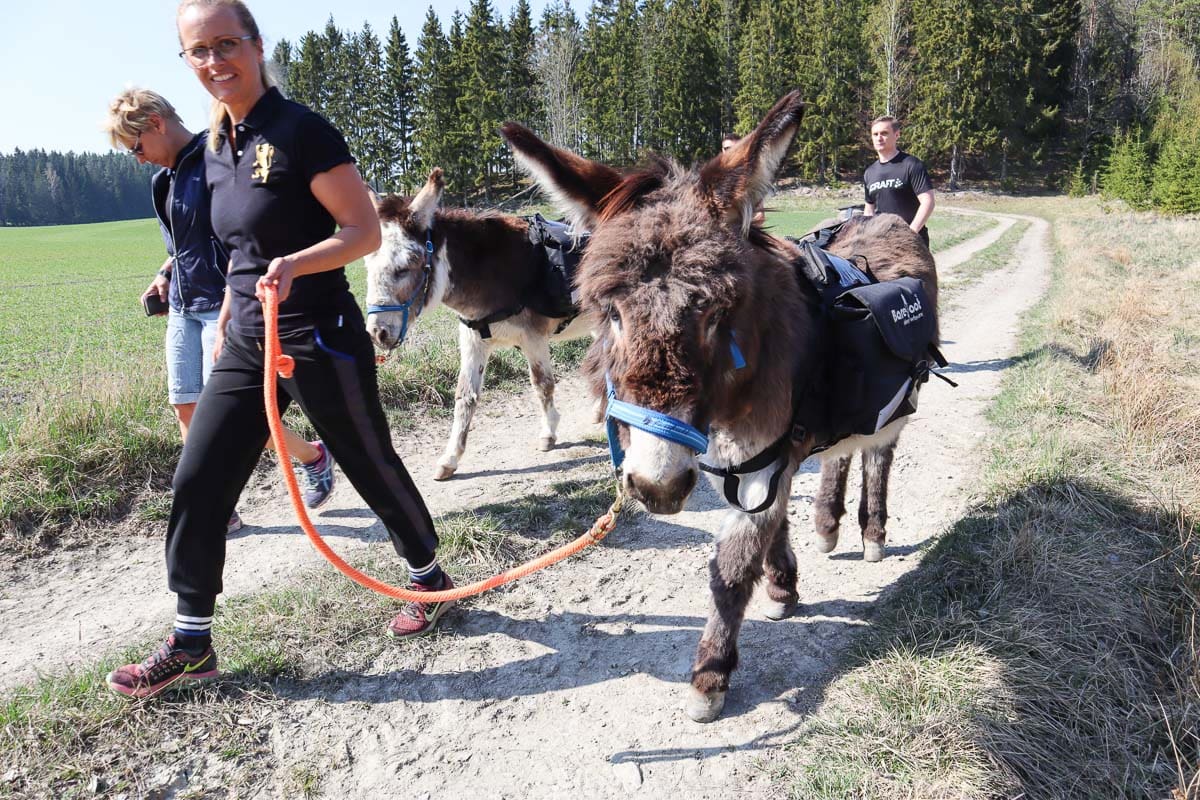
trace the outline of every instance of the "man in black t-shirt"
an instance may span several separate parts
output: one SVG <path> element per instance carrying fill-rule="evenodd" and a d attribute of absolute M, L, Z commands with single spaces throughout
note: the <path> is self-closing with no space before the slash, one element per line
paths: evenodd
<path fill-rule="evenodd" d="M 863 179 L 865 195 L 864 213 L 869 216 L 878 213 L 893 213 L 899 215 L 929 245 L 929 234 L 925 226 L 935 206 L 933 187 L 925 167 L 919 159 L 898 149 L 898 122 L 893 116 L 882 116 L 872 121 L 871 132 L 872 144 L 879 157 L 866 168 Z"/>

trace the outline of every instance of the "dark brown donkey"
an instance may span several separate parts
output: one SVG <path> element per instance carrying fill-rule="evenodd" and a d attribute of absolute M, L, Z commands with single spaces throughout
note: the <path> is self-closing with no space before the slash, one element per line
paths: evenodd
<path fill-rule="evenodd" d="M 382 229 L 382 247 L 365 258 L 367 273 L 368 331 L 378 347 L 387 350 L 397 346 L 418 315 L 442 302 L 465 320 L 481 320 L 507 310 L 517 313 L 489 326 L 491 335 L 485 340 L 478 329 L 459 324 L 460 362 L 453 425 L 444 454 L 438 462 L 433 478 L 444 481 L 453 475 L 462 456 L 490 354 L 496 347 L 517 346 L 529 362 L 530 380 L 538 400 L 541 419 L 538 447 L 547 451 L 554 446 L 559 415 L 554 405 L 554 376 L 549 342 L 581 337 L 590 333 L 583 318 L 576 318 L 560 330 L 568 318 L 547 317 L 522 306 L 522 290 L 530 285 L 541 263 L 529 240 L 529 222 L 519 217 L 492 212 L 476 213 L 460 209 L 439 209 L 444 186 L 441 169 L 433 169 L 423 189 L 413 198 L 388 196 L 376 201 Z"/>
<path fill-rule="evenodd" d="M 699 645 L 685 709 L 695 721 L 709 721 L 719 716 L 738 657 L 736 639 L 755 584 L 765 574 L 770 618 L 786 617 L 797 606 L 797 561 L 788 540 L 787 509 L 791 476 L 820 441 L 811 431 L 789 440 L 796 407 L 823 407 L 836 403 L 824 378 L 832 344 L 813 292 L 802 285 L 793 266 L 797 248 L 751 224 L 754 207 L 763 199 L 794 137 L 805 107 L 795 92 L 783 98 L 751 133 L 730 150 L 688 172 L 663 159 L 629 176 L 548 145 L 520 125 L 508 123 L 503 131 L 519 162 L 575 222 L 593 233 L 580 267 L 581 302 L 597 338 L 585 362 L 599 391 L 608 377 L 615 398 L 709 431 L 704 463 L 721 468 L 742 464 L 781 441 L 781 489 L 770 506 L 755 514 L 731 508 L 724 520 L 709 575 L 714 605 Z M 843 440 L 824 460 L 817 518 L 822 549 L 829 550 L 836 538 L 849 455 L 864 450 L 864 502 L 860 510 L 867 558 L 879 558 L 883 549 L 888 467 L 903 418 L 871 436 Z M 626 453 L 621 479 L 624 490 L 655 513 L 678 513 L 698 479 L 697 451 L 623 423 L 616 429 Z M 850 220 L 829 247 L 843 256 L 864 256 L 881 281 L 908 275 L 921 279 L 936 307 L 936 273 L 929 251 L 898 217 L 887 215 Z M 767 498 L 771 466 L 743 480 L 741 497 L 747 509 Z"/>

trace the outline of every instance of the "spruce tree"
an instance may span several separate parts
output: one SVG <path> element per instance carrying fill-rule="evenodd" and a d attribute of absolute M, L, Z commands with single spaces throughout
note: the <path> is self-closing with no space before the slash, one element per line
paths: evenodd
<path fill-rule="evenodd" d="M 813 88 L 800 80 L 796 57 L 800 33 L 798 27 L 800 16 L 798 3 L 793 0 L 782 0 L 778 3 L 762 2 L 754 4 L 743 29 L 738 60 L 739 90 L 734 101 L 735 130 L 740 135 L 747 134 L 782 95 L 798 84 L 807 99 Z"/>
<path fill-rule="evenodd" d="M 1135 209 L 1146 209 L 1150 207 L 1152 179 L 1149 156 L 1146 145 L 1138 132 L 1128 131 L 1116 138 L 1101 183 L 1102 192 L 1106 197 L 1122 199 Z"/>
<path fill-rule="evenodd" d="M 860 102 L 869 92 L 859 62 L 859 55 L 866 47 L 862 39 L 866 10 L 861 0 L 811 0 L 803 8 L 806 43 L 797 56 L 798 82 L 804 89 L 809 106 L 798 139 L 798 153 L 806 167 L 806 174 L 814 174 L 820 182 L 835 181 L 849 156 L 861 150 Z"/>
<path fill-rule="evenodd" d="M 292 47 L 286 39 L 280 39 L 273 51 L 268 64 L 268 69 L 272 73 L 286 95 L 290 95 L 288 85 L 289 75 L 292 59 Z"/>
<path fill-rule="evenodd" d="M 320 94 L 321 112 L 335 127 L 345 132 L 348 118 L 354 113 L 347 98 L 349 84 L 351 80 L 348 49 L 345 36 L 336 26 L 334 19 L 331 14 L 321 37 L 321 44 L 323 51 L 323 80 Z"/>
<path fill-rule="evenodd" d="M 390 163 L 382 178 L 382 185 L 387 191 L 400 192 L 405 191 L 416 183 L 413 174 L 413 155 L 412 128 L 414 120 L 415 89 L 413 82 L 414 67 L 406 39 L 396 17 L 392 17 L 384 53 L 384 62 L 380 90 L 383 117 L 388 143 L 387 151 Z"/>
<path fill-rule="evenodd" d="M 1005 73 L 1012 65 L 1003 34 L 1003 20 L 995 0 L 972 2 L 965 0 L 927 0 L 914 6 L 914 39 L 919 52 L 914 105 L 905 132 L 906 148 L 927 161 L 938 155 L 948 155 L 950 163 L 949 190 L 957 190 L 967 154 L 981 152 L 999 141 L 999 118 L 1009 98 L 1005 88 L 1013 78 Z"/>
<path fill-rule="evenodd" d="M 1200 137 L 1190 130 L 1182 130 L 1165 143 L 1153 168 L 1153 184 L 1151 194 L 1155 208 L 1170 214 L 1200 213 Z"/>
<path fill-rule="evenodd" d="M 542 115 L 536 92 L 536 81 L 533 69 L 535 35 L 531 12 L 528 0 L 519 0 L 514 7 L 504 32 L 504 42 L 503 119 L 516 121 L 536 129 L 541 126 Z M 508 147 L 503 147 L 500 152 L 500 165 L 508 170 L 510 183 L 515 185 L 517 181 L 514 161 Z"/>
<path fill-rule="evenodd" d="M 430 6 L 414 53 L 416 113 L 414 117 L 413 136 L 417 167 L 420 173 L 416 183 L 423 183 L 426 175 L 436 166 L 448 170 L 450 166 L 449 125 L 454 99 L 449 82 L 449 46 L 436 13 Z"/>
<path fill-rule="evenodd" d="M 485 203 L 491 203 L 491 187 L 504 145 L 499 133 L 499 127 L 504 122 L 503 105 L 504 98 L 497 78 L 503 74 L 504 62 L 503 33 L 497 25 L 489 0 L 472 0 L 462 36 L 461 53 L 462 85 L 457 104 L 465 135 L 464 145 L 469 144 L 466 161 L 473 187 L 482 190 Z"/>
<path fill-rule="evenodd" d="M 352 99 L 357 107 L 357 132 L 359 147 L 358 157 L 362 174 L 369 184 L 379 190 L 383 190 L 395 160 L 394 141 L 391 132 L 390 111 L 386 103 L 386 94 L 383 90 L 384 80 L 384 59 L 381 45 L 368 22 L 356 38 L 356 67 L 352 77 Z"/>
<path fill-rule="evenodd" d="M 287 89 L 290 98 L 320 113 L 325 109 L 322 98 L 324 92 L 326 59 L 322 38 L 316 33 L 308 32 L 301 38 L 298 54 L 289 67 Z"/>
<path fill-rule="evenodd" d="M 667 153 L 686 163 L 711 156 L 718 150 L 721 123 L 720 62 L 711 32 L 717 27 L 713 5 L 696 0 L 673 0 L 666 9 L 663 50 L 653 58 L 659 83 L 658 129 L 654 137 Z"/>
<path fill-rule="evenodd" d="M 470 201 L 471 193 L 475 183 L 475 152 L 472 140 L 472 122 L 469 115 L 458 101 L 464 89 L 469 68 L 464 47 L 464 16 L 456 10 L 452 15 L 447 40 L 447 56 L 445 70 L 445 83 L 448 91 L 446 116 L 447 172 L 450 178 L 450 184 L 460 193 L 462 204 L 467 205 Z"/>

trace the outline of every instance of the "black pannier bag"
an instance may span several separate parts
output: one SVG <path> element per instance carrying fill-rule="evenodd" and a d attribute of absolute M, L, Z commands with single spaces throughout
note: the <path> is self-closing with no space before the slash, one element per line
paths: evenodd
<path fill-rule="evenodd" d="M 548 317 L 573 317 L 578 314 L 578 295 L 574 285 L 575 274 L 590 234 L 573 232 L 567 223 L 547 220 L 537 213 L 529 221 L 529 236 L 531 243 L 539 249 L 543 258 L 540 278 L 530 289 L 524 305 L 536 312 Z"/>
<path fill-rule="evenodd" d="M 830 401 L 825 422 L 826 446 L 856 434 L 871 435 L 892 422 L 916 411 L 918 387 L 927 380 L 933 364 L 946 365 L 936 347 L 934 310 L 921 280 L 909 276 L 881 283 L 846 260 L 823 251 L 811 241 L 795 241 L 802 251 L 796 265 L 801 275 L 817 291 L 830 324 L 835 354 L 830 366 Z"/>

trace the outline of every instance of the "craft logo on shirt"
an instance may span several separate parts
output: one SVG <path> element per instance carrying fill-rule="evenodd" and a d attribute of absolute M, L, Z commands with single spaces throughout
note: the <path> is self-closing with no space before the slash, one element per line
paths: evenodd
<path fill-rule="evenodd" d="M 868 185 L 868 191 L 873 194 L 881 189 L 898 189 L 904 186 L 904 180 L 899 178 L 890 178 L 874 182 Z"/>
<path fill-rule="evenodd" d="M 267 181 L 271 167 L 274 153 L 274 146 L 268 143 L 264 143 L 256 145 L 256 153 L 255 168 L 252 174 L 252 178 L 263 183 Z"/>

